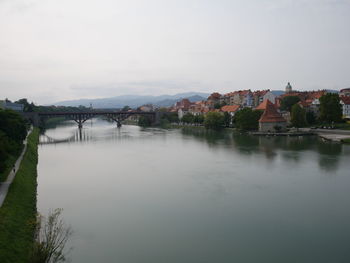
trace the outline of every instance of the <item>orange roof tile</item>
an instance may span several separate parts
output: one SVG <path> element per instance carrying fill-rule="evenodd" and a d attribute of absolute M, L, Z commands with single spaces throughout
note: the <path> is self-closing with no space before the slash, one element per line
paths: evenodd
<path fill-rule="evenodd" d="M 268 100 L 267 100 L 266 104 L 266 108 L 259 121 L 260 122 L 287 122 L 277 110 L 275 106 Z"/>
<path fill-rule="evenodd" d="M 268 99 L 266 99 L 256 107 L 255 110 L 265 110 L 266 108 Z"/>
<path fill-rule="evenodd" d="M 222 107 L 221 106 L 221 111 L 224 112 L 236 112 L 238 109 L 239 111 L 240 105 L 226 105 Z"/>

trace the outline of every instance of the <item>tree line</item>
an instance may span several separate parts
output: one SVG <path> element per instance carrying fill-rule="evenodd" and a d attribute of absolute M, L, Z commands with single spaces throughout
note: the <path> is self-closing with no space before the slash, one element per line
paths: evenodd
<path fill-rule="evenodd" d="M 313 111 L 307 111 L 299 105 L 300 98 L 296 96 L 289 96 L 285 97 L 281 100 L 281 104 L 280 109 L 286 111 L 290 112 L 291 116 L 291 122 L 293 126 L 298 128 L 307 126 L 308 125 L 323 124 L 328 126 L 332 124 L 342 122 L 342 107 L 341 107 L 339 95 L 335 93 L 327 93 L 319 98 L 320 104 L 318 117 Z"/>
<path fill-rule="evenodd" d="M 3 172 L 11 166 L 8 160 L 16 158 L 19 154 L 23 147 L 23 140 L 25 139 L 27 132 L 27 123 L 19 114 L 14 111 L 10 110 L 4 110 L 0 109 L 0 173 Z"/>

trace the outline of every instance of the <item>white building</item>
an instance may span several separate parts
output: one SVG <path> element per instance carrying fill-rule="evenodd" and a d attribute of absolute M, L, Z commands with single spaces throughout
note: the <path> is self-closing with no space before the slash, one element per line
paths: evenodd
<path fill-rule="evenodd" d="M 22 112 L 24 107 L 24 105 L 23 104 L 13 103 L 6 100 L 1 100 L 0 103 L 0 109 L 10 109 L 15 111 Z"/>
<path fill-rule="evenodd" d="M 340 98 L 340 103 L 342 106 L 343 118 L 345 118 L 350 119 L 350 97 L 348 96 L 343 96 L 341 97 Z"/>

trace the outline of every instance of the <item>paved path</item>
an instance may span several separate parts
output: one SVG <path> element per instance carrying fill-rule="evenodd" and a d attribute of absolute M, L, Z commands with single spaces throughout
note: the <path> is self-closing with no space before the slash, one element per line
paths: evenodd
<path fill-rule="evenodd" d="M 17 160 L 15 164 L 15 173 L 12 169 L 8 176 L 6 181 L 1 183 L 0 184 L 0 207 L 1 207 L 7 195 L 8 191 L 9 188 L 14 179 L 19 167 L 27 148 L 27 139 L 30 133 L 32 132 L 33 128 L 31 128 L 28 133 L 26 138 L 24 141 L 24 148 L 21 154 Z"/>

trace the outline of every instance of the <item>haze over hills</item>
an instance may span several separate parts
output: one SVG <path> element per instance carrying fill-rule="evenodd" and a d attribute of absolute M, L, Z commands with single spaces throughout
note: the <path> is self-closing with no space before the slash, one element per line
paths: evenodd
<path fill-rule="evenodd" d="M 54 105 L 59 106 L 83 106 L 90 107 L 90 102 L 94 108 L 121 108 L 127 105 L 133 108 L 135 108 L 145 104 L 152 104 L 161 107 L 167 107 L 171 106 L 178 101 L 184 98 L 188 98 L 192 102 L 206 100 L 210 94 L 206 93 L 196 92 L 189 92 L 185 93 L 181 93 L 173 95 L 148 96 L 136 95 L 125 95 L 108 98 L 94 99 L 84 99 L 64 101 L 60 102 L 54 103 Z"/>
<path fill-rule="evenodd" d="M 188 92 L 186 93 L 181 93 L 173 95 L 148 96 L 138 95 L 124 95 L 113 97 L 108 98 L 92 99 L 82 99 L 65 101 L 54 103 L 54 105 L 59 106 L 81 106 L 90 107 L 90 104 L 92 104 L 93 108 L 121 108 L 127 105 L 133 108 L 141 106 L 145 104 L 152 104 L 159 107 L 169 107 L 173 105 L 178 101 L 185 98 L 189 99 L 191 102 L 195 102 L 208 99 L 209 93 L 195 92 Z M 285 90 L 271 90 L 271 92 L 277 96 L 284 94 Z M 334 90 L 326 90 L 329 92 L 336 93 L 340 91 Z"/>

